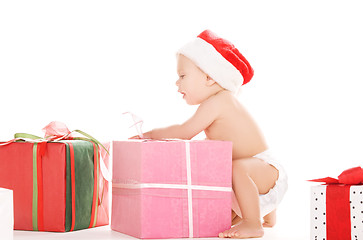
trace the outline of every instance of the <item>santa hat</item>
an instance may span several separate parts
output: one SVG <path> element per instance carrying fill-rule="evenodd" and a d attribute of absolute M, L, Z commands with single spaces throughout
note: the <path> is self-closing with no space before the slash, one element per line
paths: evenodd
<path fill-rule="evenodd" d="M 240 86 L 245 84 L 250 81 L 254 73 L 253 69 L 245 58 L 232 43 L 218 36 L 209 30 L 205 30 L 193 41 L 180 48 L 177 54 L 181 54 L 192 60 L 197 66 L 214 80 L 222 87 L 233 92 L 236 92 Z"/>

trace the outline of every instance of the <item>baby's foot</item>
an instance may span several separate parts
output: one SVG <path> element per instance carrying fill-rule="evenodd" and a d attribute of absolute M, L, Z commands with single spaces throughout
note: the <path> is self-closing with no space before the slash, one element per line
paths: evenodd
<path fill-rule="evenodd" d="M 225 231 L 224 232 L 219 234 L 220 239 L 221 238 L 254 238 L 261 237 L 264 235 L 264 231 L 260 221 L 256 220 L 254 221 L 243 219 L 238 224 L 234 226 L 230 229 Z"/>
<path fill-rule="evenodd" d="M 263 217 L 264 221 L 263 223 L 263 227 L 273 227 L 276 223 L 276 209 L 274 210 L 265 216 Z"/>

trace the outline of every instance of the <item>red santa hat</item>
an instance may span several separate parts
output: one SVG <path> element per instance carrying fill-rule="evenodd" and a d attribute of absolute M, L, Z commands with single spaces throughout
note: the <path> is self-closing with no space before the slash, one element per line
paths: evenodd
<path fill-rule="evenodd" d="M 251 66 L 244 56 L 243 56 L 233 44 L 226 40 L 218 36 L 209 30 L 205 30 L 193 41 L 183 46 L 176 54 L 181 54 L 192 60 L 197 66 L 214 80 L 222 87 L 233 92 L 236 92 L 240 86 L 249 82 L 253 76 L 254 72 Z"/>

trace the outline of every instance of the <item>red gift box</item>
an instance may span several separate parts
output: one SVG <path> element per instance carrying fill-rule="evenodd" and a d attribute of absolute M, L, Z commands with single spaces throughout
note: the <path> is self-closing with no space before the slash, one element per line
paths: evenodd
<path fill-rule="evenodd" d="M 0 187 L 12 189 L 14 194 L 14 229 L 21 230 L 50 231 L 64 232 L 105 225 L 109 223 L 108 202 L 108 185 L 100 170 L 100 148 L 93 141 L 75 140 L 67 140 L 48 142 L 50 138 L 43 140 L 31 140 L 27 142 L 20 142 L 10 141 L 5 144 L 0 144 Z M 62 139 L 67 139 L 68 134 Z M 106 160 L 108 155 L 104 154 Z"/>

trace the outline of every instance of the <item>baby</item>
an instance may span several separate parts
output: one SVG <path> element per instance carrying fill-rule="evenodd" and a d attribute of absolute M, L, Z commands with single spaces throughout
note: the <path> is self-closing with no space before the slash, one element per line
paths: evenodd
<path fill-rule="evenodd" d="M 220 233 L 219 237 L 241 238 L 260 237 L 264 234 L 263 227 L 273 227 L 276 222 L 276 208 L 287 189 L 287 177 L 282 167 L 274 161 L 267 151 L 267 146 L 263 136 L 255 122 L 246 110 L 236 98 L 234 94 L 240 86 L 249 82 L 253 75 L 253 70 L 248 62 L 244 57 L 230 42 L 217 36 L 213 32 L 206 30 L 200 34 L 197 38 L 180 49 L 177 54 L 177 71 L 179 78 L 176 82 L 179 91 L 187 103 L 191 105 L 200 105 L 192 117 L 183 124 L 160 128 L 144 133 L 144 138 L 159 139 L 168 138 L 191 139 L 203 130 L 209 140 L 224 140 L 233 142 L 232 157 L 232 186 L 234 192 L 232 206 L 232 228 Z"/>

